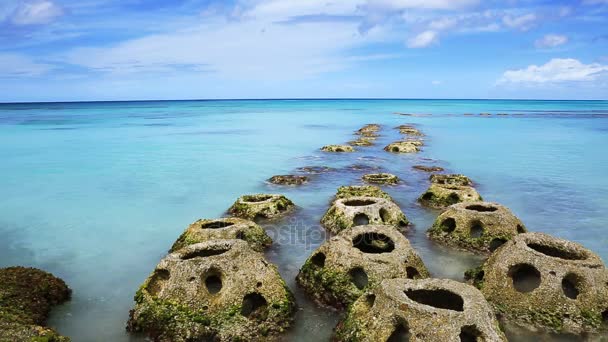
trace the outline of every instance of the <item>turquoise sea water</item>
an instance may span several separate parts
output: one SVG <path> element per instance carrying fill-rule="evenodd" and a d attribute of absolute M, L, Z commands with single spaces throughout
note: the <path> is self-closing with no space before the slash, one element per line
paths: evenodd
<path fill-rule="evenodd" d="M 608 101 L 360 100 L 261 100 L 257 101 L 206 101 L 16 104 L 0 104 L 0 266 L 23 265 L 43 268 L 66 280 L 74 291 L 73 300 L 54 311 L 49 324 L 76 341 L 139 341 L 141 337 L 127 335 L 124 329 L 134 292 L 186 226 L 197 219 L 219 217 L 242 193 L 283 192 L 300 207 L 294 214 L 277 221 L 263 223 L 276 242 L 265 255 L 275 263 L 295 294 L 300 305 L 294 329 L 286 337 L 293 341 L 327 340 L 340 315 L 314 306 L 296 286 L 294 278 L 305 259 L 322 242 L 324 229 L 318 223 L 338 185 L 358 184 L 366 169 L 378 168 L 399 175 L 405 183 L 386 189 L 398 202 L 415 226 L 407 236 L 435 277 L 462 279 L 463 270 L 480 262 L 480 258 L 442 248 L 428 241 L 424 234 L 439 212 L 418 206 L 415 198 L 428 187 L 427 174 L 410 169 L 415 164 L 438 165 L 473 178 L 485 199 L 509 206 L 531 229 L 580 242 L 608 260 Z M 361 148 L 351 155 L 324 154 L 319 151 L 320 146 L 353 140 L 352 132 L 367 123 L 380 123 L 384 128 L 376 146 Z M 401 138 L 393 126 L 414 122 L 427 135 L 423 152 L 413 155 L 392 155 L 381 150 L 384 145 Z M 281 188 L 264 183 L 271 175 L 292 173 L 303 166 L 330 166 L 336 171 L 314 176 L 310 184 L 297 188 Z M 535 340 L 532 333 L 509 328 L 510 336 L 519 340 Z M 401 116 L 393 112 L 431 114 L 423 116 Z M 508 115 L 478 116 L 483 112 Z"/>

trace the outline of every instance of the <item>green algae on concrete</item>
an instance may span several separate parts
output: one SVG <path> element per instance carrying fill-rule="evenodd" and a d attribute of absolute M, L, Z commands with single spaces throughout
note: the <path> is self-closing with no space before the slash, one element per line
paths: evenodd
<path fill-rule="evenodd" d="M 441 167 L 435 166 L 414 165 L 412 168 L 419 171 L 428 172 L 441 172 L 445 170 Z"/>
<path fill-rule="evenodd" d="M 429 177 L 430 182 L 434 184 L 454 186 L 473 186 L 472 180 L 466 176 L 461 174 L 434 174 Z"/>
<path fill-rule="evenodd" d="M 321 151 L 326 152 L 342 153 L 346 153 L 355 152 L 355 150 L 352 146 L 348 145 L 326 145 L 321 148 Z"/>
<path fill-rule="evenodd" d="M 202 219 L 195 222 L 188 227 L 177 240 L 171 248 L 170 252 L 174 252 L 189 245 L 206 241 L 220 239 L 238 239 L 243 240 L 249 243 L 250 247 L 257 251 L 262 251 L 272 244 L 272 240 L 263 228 L 254 222 L 249 220 L 232 217 L 231 218 L 209 219 Z"/>
<path fill-rule="evenodd" d="M 294 297 L 279 274 L 275 266 L 264 259 L 263 255 L 251 249 L 246 242 L 239 240 L 214 240 L 189 246 L 169 255 L 163 259 L 135 295 L 135 308 L 131 311 L 127 329 L 134 332 L 143 332 L 155 341 L 180 342 L 209 340 L 218 341 L 257 341 L 278 340 L 281 334 L 292 324 L 295 307 Z"/>
<path fill-rule="evenodd" d="M 245 195 L 241 197 L 230 207 L 228 211 L 232 216 L 248 219 L 250 220 L 260 218 L 272 218 L 283 215 L 291 210 L 295 207 L 294 203 L 282 195 L 274 194 L 256 194 L 252 195 Z"/>
<path fill-rule="evenodd" d="M 358 298 L 367 289 L 379 283 L 385 279 L 401 277 L 416 278 L 423 278 L 428 277 L 428 272 L 421 259 L 404 236 L 392 226 L 370 225 L 354 227 L 333 237 L 312 253 L 301 269 L 297 277 L 298 283 L 305 289 L 307 293 L 319 303 L 337 308 L 344 308 Z"/>
<path fill-rule="evenodd" d="M 338 199 L 334 201 L 332 205 L 322 218 L 321 223 L 329 232 L 338 233 L 345 229 L 360 225 L 390 225 L 401 228 L 405 228 L 410 224 L 405 215 L 395 203 L 387 199 L 375 197 L 349 197 L 351 198 Z"/>
<path fill-rule="evenodd" d="M 300 175 L 277 175 L 272 177 L 267 181 L 270 183 L 278 185 L 289 185 L 293 186 L 300 185 L 307 183 L 309 181 L 309 177 Z"/>
<path fill-rule="evenodd" d="M 390 185 L 394 185 L 399 183 L 400 179 L 395 175 L 387 173 L 375 173 L 371 174 L 367 174 L 362 177 L 362 180 L 368 183 L 381 184 Z"/>
<path fill-rule="evenodd" d="M 423 205 L 435 208 L 444 208 L 457 203 L 466 202 L 482 201 L 482 198 L 473 187 L 469 186 L 447 185 L 432 183 L 428 189 L 419 197 L 418 201 Z"/>
<path fill-rule="evenodd" d="M 383 198 L 388 200 L 393 201 L 392 197 L 387 193 L 383 191 L 380 187 L 371 185 L 364 185 L 360 186 L 342 186 L 337 189 L 336 199 L 342 199 L 354 197 L 372 197 Z"/>
<path fill-rule="evenodd" d="M 0 268 L 0 341 L 9 341 L 13 342 L 30 341 L 67 342 L 69 338 L 61 336 L 51 329 L 44 327 L 51 308 L 70 299 L 71 291 L 67 286 L 64 281 L 48 273 L 38 269 L 21 267 Z"/>
<path fill-rule="evenodd" d="M 384 150 L 388 152 L 395 153 L 415 153 L 419 151 L 420 151 L 419 146 L 421 146 L 423 142 L 417 141 L 398 141 L 390 144 L 385 147 Z"/>

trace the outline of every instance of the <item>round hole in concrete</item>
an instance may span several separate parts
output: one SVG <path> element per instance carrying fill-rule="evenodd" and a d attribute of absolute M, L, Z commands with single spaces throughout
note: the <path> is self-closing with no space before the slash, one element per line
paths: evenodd
<path fill-rule="evenodd" d="M 412 300 L 421 304 L 437 308 L 462 312 L 464 304 L 463 298 L 459 295 L 450 291 L 443 289 L 419 289 L 415 290 L 412 289 L 404 291 L 406 296 Z"/>
<path fill-rule="evenodd" d="M 541 275 L 539 271 L 533 266 L 528 264 L 519 264 L 511 267 L 508 272 L 508 275 L 512 280 L 513 287 L 519 292 L 526 293 L 531 292 L 535 289 L 539 287 L 541 282 Z"/>

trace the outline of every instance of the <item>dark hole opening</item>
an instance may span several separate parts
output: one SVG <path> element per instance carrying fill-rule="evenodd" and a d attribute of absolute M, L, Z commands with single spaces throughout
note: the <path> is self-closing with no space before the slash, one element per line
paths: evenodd
<path fill-rule="evenodd" d="M 164 269 L 156 269 L 147 287 L 148 292 L 152 295 L 155 296 L 160 292 L 162 283 L 170 278 L 170 273 L 168 270 Z"/>
<path fill-rule="evenodd" d="M 395 146 L 395 147 L 392 148 L 392 152 L 399 152 L 399 148 Z"/>
<path fill-rule="evenodd" d="M 579 289 L 580 281 L 579 277 L 575 274 L 569 273 L 563 278 L 562 283 L 562 289 L 565 296 L 571 299 L 576 299 L 580 293 Z"/>
<path fill-rule="evenodd" d="M 465 326 L 461 328 L 461 331 L 459 337 L 460 337 L 460 341 L 465 342 L 477 342 L 482 336 L 482 334 L 477 327 L 473 326 Z"/>
<path fill-rule="evenodd" d="M 238 233 L 237 231 L 235 238 L 238 239 L 242 240 L 246 240 L 246 237 L 244 232 L 243 231 L 239 231 Z"/>
<path fill-rule="evenodd" d="M 383 234 L 375 233 L 365 233 L 357 236 L 353 239 L 353 247 L 354 247 L 365 253 L 371 253 L 375 254 L 384 253 L 388 253 L 394 250 L 395 246 L 394 242 L 387 236 Z"/>
<path fill-rule="evenodd" d="M 222 289 L 222 285 L 221 274 L 220 272 L 216 270 L 212 270 L 209 275 L 205 278 L 205 285 L 207 289 L 207 290 L 210 294 L 214 294 L 218 293 Z"/>
<path fill-rule="evenodd" d="M 526 233 L 526 229 L 521 225 L 517 225 L 517 230 L 518 234 Z"/>
<path fill-rule="evenodd" d="M 500 247 L 507 242 L 507 240 L 502 238 L 496 238 L 490 241 L 489 250 L 492 252 L 499 248 Z"/>
<path fill-rule="evenodd" d="M 507 274 L 512 278 L 513 285 L 515 289 L 519 292 L 526 293 L 530 292 L 539 287 L 541 282 L 541 276 L 539 271 L 534 267 L 530 265 L 526 264 L 517 264 L 519 265 L 512 266 Z"/>
<path fill-rule="evenodd" d="M 483 235 L 484 229 L 483 224 L 479 221 L 473 221 L 470 230 L 470 234 L 471 238 L 479 238 Z"/>
<path fill-rule="evenodd" d="M 379 212 L 380 217 L 383 223 L 391 222 L 390 221 L 390 217 L 389 213 L 385 208 L 381 208 Z"/>
<path fill-rule="evenodd" d="M 604 324 L 607 325 L 608 325 L 608 309 L 602 312 L 602 319 Z"/>
<path fill-rule="evenodd" d="M 433 197 L 434 196 L 433 193 L 429 192 L 426 192 L 422 197 L 423 201 L 424 200 L 430 201 Z"/>
<path fill-rule="evenodd" d="M 408 290 L 404 291 L 405 295 L 412 300 L 421 304 L 427 305 L 432 307 L 456 311 L 463 311 L 464 302 L 462 297 L 450 291 L 442 289 L 438 289 L 430 290 L 423 289 L 419 290 Z"/>
<path fill-rule="evenodd" d="M 367 294 L 365 298 L 367 306 L 370 308 L 374 305 L 376 297 L 375 294 Z"/>
<path fill-rule="evenodd" d="M 181 259 L 183 260 L 187 260 L 199 257 L 207 257 L 211 256 L 220 255 L 228 251 L 228 249 L 202 249 L 198 250 L 195 250 L 182 255 Z"/>
<path fill-rule="evenodd" d="M 411 335 L 407 322 L 401 321 L 394 327 L 394 331 L 393 332 L 389 337 L 386 342 L 401 342 L 410 341 Z"/>
<path fill-rule="evenodd" d="M 559 247 L 539 244 L 535 243 L 526 244 L 528 247 L 541 253 L 549 256 L 569 260 L 582 260 L 586 259 L 586 255 L 582 252 L 576 251 L 571 249 L 569 250 L 563 247 Z"/>
<path fill-rule="evenodd" d="M 355 226 L 368 225 L 370 221 L 368 216 L 367 215 L 362 213 L 357 213 L 353 219 L 353 225 Z"/>
<path fill-rule="evenodd" d="M 345 201 L 342 203 L 346 206 L 366 206 L 371 205 L 376 203 L 376 201 L 372 200 L 347 200 L 349 201 Z"/>
<path fill-rule="evenodd" d="M 318 252 L 320 253 L 315 254 L 311 259 L 311 261 L 314 265 L 318 267 L 323 268 L 325 264 L 326 257 L 324 253 Z"/>
<path fill-rule="evenodd" d="M 446 218 L 441 224 L 441 229 L 445 232 L 450 233 L 454 231 L 456 227 L 456 223 L 455 219 L 451 218 Z"/>
<path fill-rule="evenodd" d="M 408 225 L 406 221 L 400 220 L 402 221 L 399 221 L 398 225 L 401 227 L 406 227 Z"/>
<path fill-rule="evenodd" d="M 358 267 L 353 269 L 350 272 L 351 279 L 354 285 L 360 290 L 364 288 L 368 285 L 368 278 L 367 274 L 362 268 Z"/>
<path fill-rule="evenodd" d="M 231 222 L 221 221 L 213 221 L 211 222 L 205 223 L 201 225 L 201 228 L 204 229 L 217 229 L 229 227 L 234 225 L 235 224 Z"/>
<path fill-rule="evenodd" d="M 245 296 L 242 303 L 241 314 L 246 317 L 253 318 L 265 319 L 267 315 L 267 302 L 265 298 L 261 294 L 257 293 L 250 293 Z"/>
<path fill-rule="evenodd" d="M 418 278 L 420 275 L 419 271 L 414 267 L 409 266 L 407 267 L 406 268 L 406 272 L 407 278 L 412 279 Z"/>
<path fill-rule="evenodd" d="M 448 202 L 451 204 L 455 204 L 460 202 L 460 197 L 455 193 L 451 193 L 448 197 Z"/>
<path fill-rule="evenodd" d="M 497 208 L 491 206 L 487 206 L 481 205 L 475 204 L 477 205 L 470 205 L 466 207 L 466 209 L 481 212 L 493 212 L 497 210 Z"/>
<path fill-rule="evenodd" d="M 250 203 L 262 202 L 268 200 L 272 198 L 272 196 L 268 195 L 260 195 L 258 196 L 244 196 L 243 199 L 244 202 L 252 202 Z"/>

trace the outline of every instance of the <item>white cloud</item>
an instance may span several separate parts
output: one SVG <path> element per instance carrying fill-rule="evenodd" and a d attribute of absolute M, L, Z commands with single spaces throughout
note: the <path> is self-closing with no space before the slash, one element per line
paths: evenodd
<path fill-rule="evenodd" d="M 0 78 L 12 78 L 33 77 L 42 75 L 53 69 L 53 66 L 48 64 L 40 63 L 34 61 L 30 58 L 26 56 L 18 54 L 0 53 Z"/>
<path fill-rule="evenodd" d="M 431 82 L 433 84 L 431 85 L 437 86 L 442 85 L 443 82 L 439 80 L 435 80 Z"/>
<path fill-rule="evenodd" d="M 422 48 L 427 47 L 435 43 L 437 43 L 439 38 L 437 32 L 429 30 L 421 33 L 413 37 L 407 41 L 407 46 L 410 48 Z"/>
<path fill-rule="evenodd" d="M 503 18 L 503 22 L 507 27 L 520 30 L 522 31 L 526 31 L 532 28 L 535 24 L 538 18 L 534 13 L 527 14 L 518 16 L 506 15 Z"/>
<path fill-rule="evenodd" d="M 51 1 L 47 0 L 37 0 L 35 1 L 23 2 L 15 11 L 12 17 L 12 22 L 17 25 L 27 25 L 46 24 L 63 15 L 63 9 Z"/>
<path fill-rule="evenodd" d="M 478 4 L 480 0 L 367 0 L 365 6 L 370 9 L 400 10 L 409 9 L 431 9 L 452 10 L 459 9 Z"/>
<path fill-rule="evenodd" d="M 535 65 L 531 65 L 524 69 L 506 71 L 498 82 L 499 84 L 512 83 L 522 83 L 537 84 L 548 83 L 593 81 L 608 72 L 608 65 L 603 65 L 598 63 L 584 64 L 576 59 L 561 59 L 557 58 L 551 60 L 545 64 L 540 66 Z"/>
<path fill-rule="evenodd" d="M 546 35 L 540 39 L 536 40 L 535 45 L 538 49 L 551 48 L 556 47 L 567 43 L 569 39 L 568 38 L 567 36 L 563 35 L 552 34 L 548 34 Z"/>

